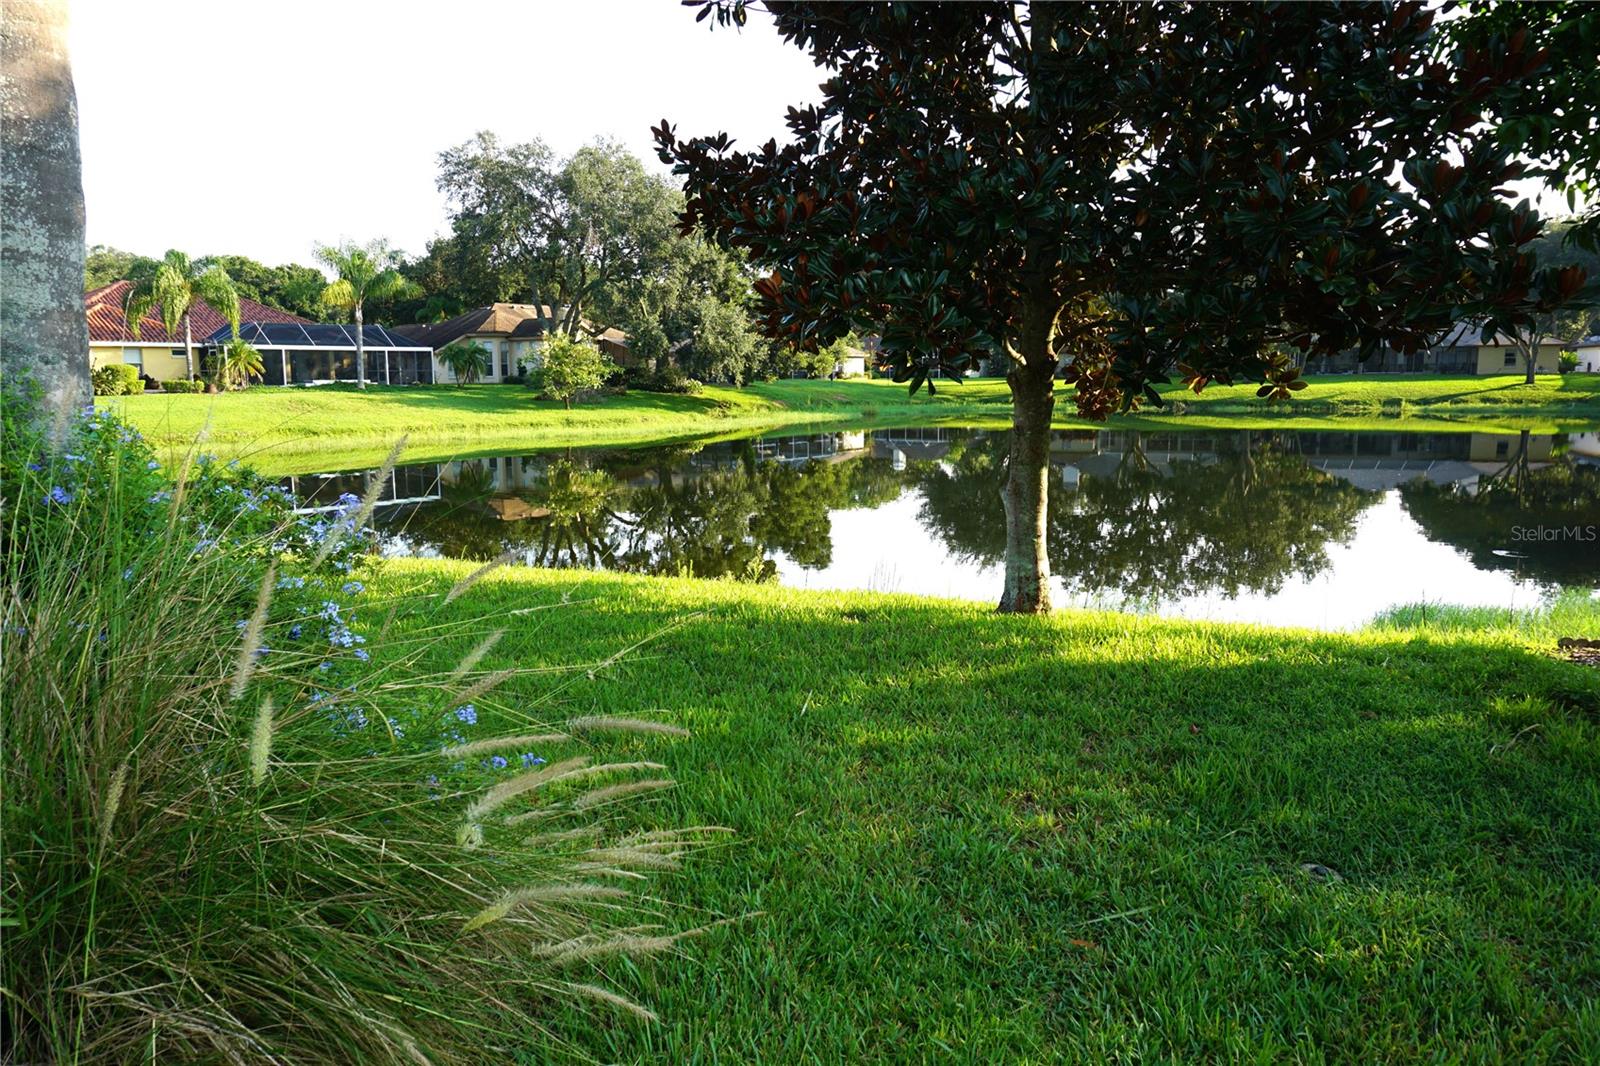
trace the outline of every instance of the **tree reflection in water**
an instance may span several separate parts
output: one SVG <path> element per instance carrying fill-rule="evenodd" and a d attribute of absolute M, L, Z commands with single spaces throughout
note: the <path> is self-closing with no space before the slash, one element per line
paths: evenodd
<path fill-rule="evenodd" d="M 1245 432 L 1217 438 L 1212 450 L 1151 461 L 1142 433 L 1133 432 L 1119 455 L 1101 452 L 1085 473 L 1056 464 L 1050 483 L 1048 547 L 1053 573 L 1072 591 L 1114 590 L 1128 595 L 1176 597 L 1211 591 L 1273 593 L 1291 576 L 1312 578 L 1328 566 L 1327 545 L 1348 540 L 1360 513 L 1381 498 L 1312 467 L 1290 447 L 1267 435 Z M 998 564 L 1004 552 L 1004 518 L 997 490 L 1008 445 L 1004 434 L 973 438 L 946 464 L 923 464 L 915 472 L 924 497 L 922 521 L 962 557 L 981 564 Z"/>
<path fill-rule="evenodd" d="M 1400 487 L 1404 507 L 1430 540 L 1451 545 L 1480 569 L 1508 571 L 1543 584 L 1594 585 L 1600 563 L 1600 495 L 1600 467 L 1558 459 L 1536 463 L 1531 457 L 1530 434 L 1523 432 L 1503 465 L 1474 483 L 1435 485 L 1420 482 Z"/>
<path fill-rule="evenodd" d="M 1329 546 L 1350 541 L 1360 515 L 1397 483 L 1405 508 L 1431 539 L 1459 547 L 1479 569 L 1512 571 L 1544 581 L 1593 584 L 1600 575 L 1600 553 L 1589 543 L 1511 539 L 1514 526 L 1600 527 L 1600 469 L 1558 459 L 1530 461 L 1527 436 L 1494 467 L 1474 458 L 1483 447 L 1506 449 L 1505 443 L 1478 435 L 1287 433 L 1161 433 L 1101 431 L 1057 434 L 1053 451 L 1048 539 L 1052 569 L 1071 591 L 1156 599 L 1279 592 L 1287 582 L 1329 572 Z M 898 554 L 894 537 L 941 542 L 961 565 L 998 565 L 1004 549 L 1004 517 L 998 493 L 1007 446 L 1005 433 L 886 431 L 622 451 L 551 454 L 463 462 L 446 467 L 437 501 L 382 514 L 387 531 L 448 556 L 485 561 L 512 547 L 530 564 L 763 581 L 775 578 L 781 556 L 804 568 L 828 568 L 837 553 Z M 832 512 L 886 505 L 908 490 L 920 493 L 920 525 L 876 528 L 866 543 L 834 543 Z M 1449 484 L 1403 481 L 1424 472 Z M 1551 440 L 1535 437 L 1537 456 L 1548 456 Z"/>

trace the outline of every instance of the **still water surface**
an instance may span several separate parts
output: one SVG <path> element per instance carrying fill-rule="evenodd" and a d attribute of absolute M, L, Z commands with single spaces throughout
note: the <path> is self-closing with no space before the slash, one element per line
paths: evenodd
<path fill-rule="evenodd" d="M 1177 616 L 1333 628 L 1357 627 L 1388 607 L 1421 601 L 1527 607 L 1565 587 L 1595 591 L 1600 579 L 1600 434 L 1530 435 L 1242 431 L 1222 432 L 1059 431 L 1051 449 L 1050 551 L 1059 605 L 1105 606 Z M 803 588 L 877 590 L 994 600 L 1000 587 L 1004 521 L 998 494 L 1007 442 L 1005 432 L 940 428 L 839 432 L 636 449 L 550 451 L 398 467 L 388 479 L 376 518 L 385 554 L 487 560 L 510 549 L 526 565 L 771 581 Z M 357 470 L 282 479 L 310 507 L 330 504 L 343 492 L 363 493 L 374 472 Z"/>

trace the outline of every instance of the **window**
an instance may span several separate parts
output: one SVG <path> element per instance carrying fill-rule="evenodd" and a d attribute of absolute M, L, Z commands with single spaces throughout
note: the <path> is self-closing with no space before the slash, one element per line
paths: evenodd
<path fill-rule="evenodd" d="M 511 377 L 510 362 L 511 343 L 508 341 L 500 341 L 500 377 L 507 378 Z"/>
<path fill-rule="evenodd" d="M 125 364 L 137 367 L 142 370 L 142 348 L 138 347 L 124 347 L 122 350 L 122 359 Z"/>
<path fill-rule="evenodd" d="M 1512 367 L 1516 365 L 1516 355 L 1515 351 L 1511 349 L 1507 349 L 1504 356 L 1504 366 L 1508 367 Z"/>
<path fill-rule="evenodd" d="M 1497 458 L 1506 458 L 1509 453 L 1509 440 L 1503 439 L 1496 441 L 1495 452 Z"/>

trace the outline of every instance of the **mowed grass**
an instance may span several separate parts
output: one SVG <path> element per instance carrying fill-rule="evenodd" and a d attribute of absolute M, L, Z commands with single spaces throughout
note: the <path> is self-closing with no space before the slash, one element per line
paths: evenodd
<path fill-rule="evenodd" d="M 487 730 L 522 728 L 520 710 L 548 697 L 561 714 L 662 715 L 693 730 L 691 739 L 638 738 L 637 755 L 669 763 L 679 786 L 643 812 L 656 825 L 724 824 L 738 834 L 660 885 L 665 906 L 685 919 L 748 916 L 684 946 L 680 956 L 617 968 L 614 979 L 662 1014 L 662 1025 L 575 1023 L 578 1045 L 601 1061 L 710 1063 L 1226 1061 L 1595 1061 L 1600 1052 L 1600 671 L 1557 661 L 1511 629 L 1485 635 L 1382 631 L 1328 634 L 1072 612 L 1044 620 L 998 616 L 981 606 L 874 594 L 828 594 L 714 582 L 500 569 L 445 607 L 442 596 L 470 565 L 409 561 L 386 564 L 366 593 L 380 618 L 389 599 L 435 596 L 437 621 L 469 614 L 509 629 L 483 667 L 600 663 L 651 635 L 650 642 L 579 682 L 517 678 L 478 706 Z M 432 651 L 445 669 L 476 640 L 466 633 Z"/>
<path fill-rule="evenodd" d="M 905 387 L 886 380 L 776 381 L 740 388 L 711 386 L 692 396 L 632 392 L 580 404 L 569 410 L 512 385 L 442 386 L 405 388 L 330 386 L 312 389 L 262 387 L 218 396 L 153 394 L 107 400 L 160 448 L 187 449 L 204 427 L 209 450 L 287 471 L 317 469 L 331 453 L 355 462 L 380 459 L 396 437 L 408 435 L 414 459 L 483 454 L 509 447 L 611 446 L 792 428 L 954 423 L 998 428 L 1009 424 L 1009 390 L 1000 379 L 973 379 L 960 384 L 943 383 L 935 396 L 909 397 Z M 1127 428 L 1315 428 L 1337 418 L 1337 428 L 1504 431 L 1554 432 L 1585 427 L 1600 420 L 1600 375 L 1543 376 L 1531 387 L 1518 378 L 1438 377 L 1393 375 L 1315 379 L 1292 403 L 1272 405 L 1255 398 L 1253 386 L 1211 387 L 1198 397 L 1174 386 L 1164 390 L 1172 403 L 1112 423 Z M 1056 412 L 1060 425 L 1078 425 L 1070 393 L 1063 389 Z"/>

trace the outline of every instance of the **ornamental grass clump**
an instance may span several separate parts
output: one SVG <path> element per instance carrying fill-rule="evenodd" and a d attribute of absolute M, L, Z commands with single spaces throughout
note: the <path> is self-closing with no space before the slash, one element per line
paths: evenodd
<path fill-rule="evenodd" d="M 359 573 L 371 557 L 357 498 L 324 512 L 298 515 L 288 494 L 246 472 L 193 456 L 175 486 L 134 431 L 91 408 L 60 434 L 32 429 L 16 401 L 5 402 L 0 487 L 5 499 L 0 691 L 3 695 L 3 843 L 0 1061 L 443 1063 L 550 1059 L 561 1039 L 544 1023 L 573 1004 L 649 1017 L 601 968 L 643 943 L 663 950 L 683 935 L 652 923 L 637 894 L 644 874 L 672 868 L 712 832 L 666 830 L 648 836 L 588 800 L 599 789 L 642 784 L 644 765 L 606 761 L 605 733 L 592 722 L 538 722 L 535 709 L 496 707 L 496 720 L 524 723 L 504 739 L 477 735 L 477 710 L 459 700 L 486 676 L 475 661 L 455 673 L 415 676 L 425 645 L 385 639 L 373 626 L 397 610 L 431 610 L 438 603 L 366 604 Z M 426 638 L 476 641 L 478 634 L 436 624 Z M 501 676 L 491 698 L 516 687 Z"/>

